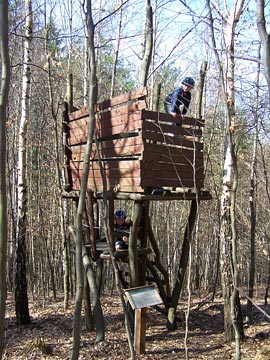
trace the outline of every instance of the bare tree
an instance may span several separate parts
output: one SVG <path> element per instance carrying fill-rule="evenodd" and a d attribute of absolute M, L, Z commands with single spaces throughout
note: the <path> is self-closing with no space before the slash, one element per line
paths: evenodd
<path fill-rule="evenodd" d="M 234 47 L 236 30 L 236 26 L 242 13 L 245 1 L 243 0 L 238 0 L 234 3 L 230 12 L 226 9 L 223 13 L 216 2 L 211 2 L 207 0 L 208 5 L 212 34 L 213 45 L 219 66 L 223 96 L 223 99 L 226 105 L 225 108 L 226 130 L 224 155 L 223 176 L 221 200 L 221 229 L 220 233 L 221 245 L 221 269 L 224 303 L 224 328 L 226 341 L 231 341 L 235 337 L 236 345 L 236 359 L 240 359 L 240 340 L 242 333 L 241 311 L 238 287 L 237 239 L 235 220 L 236 191 L 238 183 L 238 174 L 236 157 L 233 136 L 236 126 L 235 98 L 234 77 L 235 62 L 234 53 Z M 218 52 L 215 40 L 212 12 L 212 5 L 221 18 L 224 25 L 223 33 L 226 50 L 225 64 L 223 65 Z"/>
<path fill-rule="evenodd" d="M 15 295 L 16 317 L 19 324 L 25 324 L 30 323 L 30 319 L 28 305 L 27 282 L 26 271 L 26 250 L 27 216 L 27 188 L 26 173 L 27 131 L 29 123 L 30 87 L 31 71 L 30 73 L 31 53 L 31 46 L 33 30 L 32 0 L 25 0 L 25 8 L 26 20 L 25 29 L 24 52 L 22 84 L 22 92 L 21 115 L 19 129 L 18 169 L 18 178 L 17 182 L 18 186 L 18 199 L 17 210 L 18 214 L 17 233 L 17 250 L 15 286 Z"/>
<path fill-rule="evenodd" d="M 86 150 L 85 152 L 83 164 L 83 171 L 80 194 L 78 204 L 76 218 L 76 278 L 77 282 L 76 287 L 76 293 L 73 328 L 73 343 L 72 360 L 78 359 L 79 354 L 80 340 L 81 311 L 83 294 L 83 265 L 82 256 L 83 252 L 82 229 L 82 222 L 85 205 L 87 187 L 87 183 L 89 171 L 89 162 L 94 135 L 95 123 L 95 107 L 97 96 L 96 62 L 95 57 L 94 35 L 95 29 L 92 16 L 92 0 L 87 0 L 86 7 L 87 5 L 86 14 L 86 24 L 88 36 L 89 62 L 89 124 L 88 129 Z M 98 342 L 104 340 L 104 326 L 101 326 L 97 334 L 96 341 Z M 101 312 L 99 299 L 97 297 L 95 306 L 99 306 Z"/>
<path fill-rule="evenodd" d="M 0 89 L 0 160 L 1 164 L 0 179 L 0 229 L 1 227 L 0 236 L 0 270 L 1 274 L 0 285 L 0 359 L 2 359 L 4 344 L 5 313 L 6 291 L 6 274 L 7 252 L 7 208 L 6 185 L 6 125 L 7 117 L 6 112 L 8 101 L 10 74 L 9 49 L 8 46 L 8 0 L 4 0 L 0 2 L 0 55 L 1 63 L 0 72 L 1 76 Z"/>

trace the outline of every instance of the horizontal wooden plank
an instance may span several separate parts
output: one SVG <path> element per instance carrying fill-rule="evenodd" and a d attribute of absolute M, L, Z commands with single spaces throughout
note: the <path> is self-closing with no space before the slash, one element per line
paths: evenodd
<path fill-rule="evenodd" d="M 160 180 L 154 179 L 143 179 L 141 187 L 134 184 L 107 184 L 107 190 L 112 190 L 116 192 L 122 192 L 143 193 L 147 187 L 153 188 L 170 187 L 176 188 L 178 187 L 187 188 L 203 188 L 203 180 L 196 182 L 194 187 L 194 181 L 187 179 L 182 179 L 181 181 L 171 180 L 165 180 L 161 186 Z M 98 182 L 94 183 L 90 178 L 87 184 L 87 189 L 92 190 L 96 192 L 100 192 L 104 190 L 103 187 L 103 183 Z M 73 180 L 73 190 L 80 190 L 81 186 L 79 177 L 75 177 Z"/>
<path fill-rule="evenodd" d="M 124 148 L 125 146 L 140 145 L 144 144 L 143 140 L 140 133 L 133 133 L 129 135 L 131 136 L 125 137 L 125 135 L 124 135 L 120 137 L 113 138 L 105 140 L 98 140 L 97 143 L 93 143 L 92 146 L 93 152 L 96 148 L 96 144 L 98 144 L 98 146 L 99 150 L 114 149 L 120 148 Z M 86 144 L 80 144 L 69 147 L 73 153 L 84 153 L 86 148 Z"/>
<path fill-rule="evenodd" d="M 127 185 L 122 185 L 121 188 L 111 187 L 107 187 L 107 191 L 112 190 L 116 192 L 120 192 L 118 191 L 129 193 L 144 193 L 144 189 L 143 188 L 139 186 Z M 95 192 L 101 192 L 103 191 L 103 187 L 100 183 L 100 185 L 94 185 L 89 182 L 88 181 L 87 188 L 89 190 L 91 190 Z M 79 190 L 81 189 L 80 182 L 75 181 L 73 185 L 73 190 Z"/>
<path fill-rule="evenodd" d="M 190 187 L 194 186 L 194 175 L 196 178 L 196 187 L 203 187 L 204 177 L 203 169 L 198 169 L 195 174 L 191 171 L 183 170 L 179 172 L 171 169 L 170 171 L 157 169 L 141 168 L 121 170 L 114 168 L 113 170 L 105 169 L 103 173 L 106 178 L 107 186 L 111 189 L 116 186 L 120 187 L 124 185 L 135 186 L 157 186 L 162 187 L 166 186 L 179 187 L 179 186 Z M 88 181 L 92 189 L 95 184 L 99 190 L 102 185 L 102 176 L 100 170 L 90 168 Z M 81 178 L 82 174 L 82 165 L 78 168 L 71 171 L 77 180 Z"/>
<path fill-rule="evenodd" d="M 121 161 L 117 160 L 110 160 L 106 161 L 102 161 L 102 168 L 109 170 L 119 169 L 120 171 L 124 170 L 122 171 L 133 169 L 138 169 L 141 167 L 141 163 L 140 160 L 125 160 Z M 99 170 L 100 169 L 100 165 L 98 161 L 92 161 L 89 166 L 95 170 Z"/>
<path fill-rule="evenodd" d="M 190 159 L 193 159 L 195 153 L 197 158 L 203 158 L 203 152 L 199 151 L 195 151 L 192 149 L 186 149 L 178 148 L 173 146 L 169 146 L 161 144 L 147 143 L 146 141 L 144 151 L 147 153 L 160 153 L 165 155 L 184 156 Z"/>
<path fill-rule="evenodd" d="M 109 127 L 120 125 L 124 123 L 128 126 L 129 122 L 133 120 L 131 115 L 135 113 L 136 119 L 140 118 L 141 120 L 141 110 L 145 109 L 146 103 L 144 100 L 139 100 L 134 103 L 117 107 L 112 109 L 112 110 L 105 113 L 102 113 L 98 114 L 96 122 L 96 126 L 97 130 L 105 129 Z"/>
<path fill-rule="evenodd" d="M 114 136 L 118 134 L 129 133 L 133 133 L 131 132 L 138 131 L 142 126 L 142 121 L 138 115 L 137 119 L 132 119 L 131 116 L 127 122 L 123 122 L 116 125 L 105 127 L 107 128 L 101 128 L 96 131 L 96 134 L 98 139 L 111 136 Z M 134 114 L 137 116 L 139 113 Z"/>
<path fill-rule="evenodd" d="M 69 113 L 69 123 L 70 121 L 69 125 L 69 127 L 74 120 L 78 120 L 82 118 L 87 117 L 88 119 L 89 115 L 89 109 L 88 107 L 84 107 L 81 109 L 71 113 L 70 115 Z"/>
<path fill-rule="evenodd" d="M 150 170 L 150 169 L 142 171 L 139 169 L 130 169 L 125 171 L 117 169 L 113 170 L 106 170 L 102 173 L 109 179 L 114 179 L 114 181 L 118 181 L 120 184 L 122 178 L 128 179 L 129 178 L 138 178 L 149 179 L 153 178 L 157 180 L 160 180 L 160 184 L 163 184 L 163 180 L 175 180 L 180 182 L 184 179 L 193 181 L 195 175 L 192 170 L 191 172 L 185 171 L 180 173 L 173 170 L 169 171 L 154 170 Z M 89 176 L 96 180 L 102 178 L 100 170 L 90 170 Z M 196 174 L 196 180 L 204 180 L 204 173 L 197 171 Z"/>
<path fill-rule="evenodd" d="M 144 88 L 137 89 L 129 93 L 124 94 L 102 102 L 97 105 L 97 111 L 100 111 L 123 103 L 126 102 L 144 97 L 147 95 L 147 89 L 146 87 L 142 87 Z"/>
<path fill-rule="evenodd" d="M 99 155 L 101 160 L 103 160 L 119 158 L 119 160 L 123 157 L 127 158 L 134 157 L 139 157 L 143 150 L 143 143 L 139 144 L 129 145 L 126 145 L 121 147 L 101 148 L 99 150 Z M 74 161 L 83 161 L 84 155 L 84 151 L 82 151 L 82 146 L 77 146 L 72 152 L 71 160 Z M 94 143 L 93 145 L 90 158 L 91 160 L 98 159 L 98 152 Z"/>
<path fill-rule="evenodd" d="M 103 170 L 108 172 L 113 171 L 117 171 L 120 173 L 130 172 L 141 168 L 141 164 L 139 160 L 131 161 L 123 160 L 125 161 L 101 161 L 101 165 Z M 82 171 L 83 167 L 83 161 L 71 161 L 70 164 L 70 168 L 75 171 L 80 170 L 78 171 Z M 100 171 L 100 163 L 97 161 L 90 161 L 89 168 L 91 169 L 88 171 Z"/>
<path fill-rule="evenodd" d="M 122 104 L 132 100 L 144 98 L 147 94 L 147 89 L 148 88 L 144 87 L 143 88 L 137 89 L 129 93 L 124 94 L 102 102 L 96 105 L 96 111 L 98 112 L 105 109 L 110 108 L 114 106 Z M 89 107 L 87 106 L 79 110 L 75 111 L 70 114 L 69 115 L 69 121 L 72 121 L 89 115 Z M 146 107 L 145 105 L 144 108 Z"/>
<path fill-rule="evenodd" d="M 104 113 L 98 113 L 97 116 L 97 124 L 101 124 L 102 127 L 110 126 L 113 123 L 117 124 L 118 118 L 122 116 L 123 115 L 127 115 L 127 117 L 131 114 L 138 111 L 145 109 L 146 105 L 146 104 L 145 100 L 139 100 L 131 104 L 123 105 L 113 108 L 109 111 Z"/>
<path fill-rule="evenodd" d="M 163 154 L 155 153 L 149 154 L 151 153 L 143 153 L 143 158 L 142 156 L 143 161 L 156 161 L 158 164 L 163 163 L 167 163 L 183 165 L 188 166 L 199 168 L 203 166 L 203 159 L 197 158 L 195 158 L 195 160 L 188 158 L 184 156 Z"/>
<path fill-rule="evenodd" d="M 188 148 L 201 151 L 202 149 L 203 151 L 203 144 L 200 142 L 195 141 L 192 139 L 187 139 L 182 136 L 169 135 L 158 133 L 146 131 L 142 131 L 142 136 L 144 140 L 149 140 L 153 142 L 158 142 L 167 145 L 175 146 L 176 148 L 181 147 Z"/>
<path fill-rule="evenodd" d="M 142 173 L 142 179 L 146 180 L 147 179 L 154 179 L 164 186 L 167 181 L 175 181 L 181 183 L 188 180 L 189 181 L 194 182 L 195 176 L 192 172 L 188 173 L 189 172 L 181 173 L 177 173 L 173 171 L 169 172 L 164 172 L 156 170 L 152 171 Z M 204 179 L 204 174 L 202 173 L 196 173 L 196 182 L 205 180 Z"/>
<path fill-rule="evenodd" d="M 146 104 L 144 100 L 140 100 L 131 104 L 120 106 L 109 111 L 105 113 L 99 114 L 96 115 L 96 129 L 98 130 L 115 125 L 119 125 L 123 123 L 127 123 L 131 120 L 136 119 L 141 119 L 142 110 L 145 108 Z M 78 111 L 79 116 L 76 120 L 69 123 L 70 131 L 78 127 L 82 129 L 88 130 L 89 115 L 84 108 Z M 73 117 L 75 117 L 77 112 L 75 112 Z"/>
<path fill-rule="evenodd" d="M 202 129 L 198 128 L 177 126 L 174 124 L 163 124 L 159 122 L 154 121 L 144 120 L 142 123 L 142 130 L 151 131 L 164 134 L 172 133 L 176 136 L 195 137 L 201 138 L 202 134 Z"/>
<path fill-rule="evenodd" d="M 185 167 L 175 169 L 171 166 L 170 170 L 160 167 L 161 168 L 152 169 L 148 167 L 143 166 L 134 168 L 122 169 L 114 167 L 115 168 L 101 168 L 103 169 L 91 167 L 89 171 L 89 177 L 97 179 L 102 177 L 103 175 L 108 178 L 112 178 L 118 181 L 123 178 L 137 178 L 141 177 L 144 178 L 167 179 L 173 179 L 177 180 L 182 178 L 187 179 L 193 179 L 196 174 L 196 179 L 203 179 L 204 175 L 203 168 L 194 169 Z M 83 163 L 71 163 L 71 169 L 78 174 L 82 174 Z"/>
<path fill-rule="evenodd" d="M 113 137 L 117 135 L 122 136 L 123 132 L 124 133 L 126 134 L 132 132 L 131 136 L 133 136 L 133 132 L 136 131 L 141 128 L 142 124 L 140 119 L 138 119 L 134 121 L 130 121 L 127 123 L 122 123 L 122 124 L 104 129 L 97 130 L 96 135 L 97 139 L 108 137 Z M 73 146 L 77 144 L 82 144 L 86 142 L 87 140 L 87 132 L 82 126 L 75 128 L 71 129 L 70 133 L 70 137 L 68 141 L 69 146 Z"/>
<path fill-rule="evenodd" d="M 124 191 L 129 191 L 128 189 L 132 190 L 133 189 L 137 189 L 141 188 L 141 180 L 138 176 L 138 178 L 123 178 L 119 179 L 118 177 L 114 178 L 110 177 L 111 178 L 106 178 L 107 186 L 107 190 Z M 87 188 L 90 189 L 97 191 L 102 191 L 103 189 L 103 183 L 102 178 L 95 178 L 89 177 L 88 180 L 87 184 Z M 80 186 L 82 171 L 72 172 L 73 182 L 73 188 L 76 189 L 80 189 Z"/>
<path fill-rule="evenodd" d="M 177 117 L 178 121 L 173 119 L 171 115 L 169 114 L 147 110 L 143 110 L 142 115 L 142 119 L 149 119 L 153 120 L 166 122 L 179 123 L 179 122 L 184 126 L 188 125 L 189 126 L 193 126 L 204 127 L 204 123 L 205 123 L 204 119 L 201 119 L 186 117 L 183 121 L 180 115 Z"/>
<path fill-rule="evenodd" d="M 186 149 L 179 149 L 167 146 L 160 145 L 156 144 L 144 144 L 144 151 L 140 159 L 143 161 L 147 161 L 166 162 L 178 164 L 192 164 L 196 167 L 202 166 L 203 162 L 203 154 L 197 150 L 195 157 L 194 151 Z"/>
<path fill-rule="evenodd" d="M 178 180 L 173 179 L 173 180 L 168 179 L 164 179 L 161 184 L 160 179 L 151 178 L 153 179 L 145 178 L 143 178 L 141 183 L 142 187 L 158 187 L 156 188 L 165 187 L 171 187 L 175 188 L 177 187 L 181 187 L 194 188 L 192 187 L 198 188 L 202 188 L 204 183 L 203 180 L 197 180 L 195 185 L 193 179 L 187 179 L 181 178 L 181 180 L 177 179 Z"/>
<path fill-rule="evenodd" d="M 204 168 L 202 164 L 202 166 L 194 167 L 193 164 L 185 165 L 187 164 L 175 164 L 162 162 L 158 162 L 144 161 L 145 162 L 141 162 L 140 166 L 142 170 L 142 176 L 144 176 L 144 173 L 151 171 L 162 172 L 174 173 L 179 174 L 184 174 L 185 177 L 189 174 L 194 174 L 194 170 L 197 174 L 203 174 L 204 172 Z"/>

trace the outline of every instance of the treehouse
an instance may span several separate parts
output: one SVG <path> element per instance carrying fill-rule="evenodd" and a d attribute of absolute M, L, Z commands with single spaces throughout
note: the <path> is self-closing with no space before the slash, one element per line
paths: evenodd
<path fill-rule="evenodd" d="M 100 199 L 108 198 L 111 231 L 114 235 L 113 226 L 114 200 L 132 200 L 134 204 L 133 219 L 128 250 L 118 251 L 114 253 L 116 259 L 126 260 L 130 265 L 130 269 L 134 264 L 135 274 L 131 280 L 131 285 L 143 285 L 148 278 L 144 269 L 148 268 L 158 286 L 164 301 L 168 292 L 168 278 L 160 260 L 159 250 L 152 231 L 148 211 L 150 201 L 187 200 L 192 202 L 187 228 L 192 229 L 192 220 L 196 214 L 199 201 L 211 199 L 211 195 L 204 188 L 204 169 L 203 136 L 204 120 L 187 117 L 181 126 L 180 119 L 175 122 L 169 114 L 147 110 L 146 96 L 148 91 L 143 88 L 105 101 L 96 106 L 95 135 L 91 148 L 89 173 L 87 181 L 86 217 L 89 223 L 89 246 L 92 258 L 110 259 L 111 254 L 106 251 L 107 243 L 99 240 L 99 236 L 93 229 L 98 224 L 95 216 L 94 205 Z M 67 111 L 64 118 L 65 126 L 66 188 L 65 197 L 78 197 L 81 187 L 83 172 L 83 165 L 89 125 L 89 113 L 87 107 L 68 114 Z M 157 273 L 156 268 L 163 274 L 165 279 L 161 280 Z M 154 253 L 154 261 L 149 260 L 148 256 L 149 252 Z M 146 266 L 136 266 L 137 261 L 143 261 Z M 113 249 L 114 240 L 112 236 L 111 243 Z M 184 240 L 189 241 L 188 234 Z M 138 247 L 138 237 L 141 241 Z M 128 286 L 123 281 L 123 287 Z M 164 291 L 164 281 L 166 285 Z"/>

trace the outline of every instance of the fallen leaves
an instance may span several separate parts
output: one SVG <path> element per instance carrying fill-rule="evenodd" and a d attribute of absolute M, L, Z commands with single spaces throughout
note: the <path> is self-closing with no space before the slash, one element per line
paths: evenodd
<path fill-rule="evenodd" d="M 184 321 L 178 324 L 178 328 L 173 332 L 169 332 L 166 327 L 166 318 L 152 308 L 148 309 L 147 315 L 146 342 L 146 349 L 145 354 L 136 357 L 136 359 L 147 360 L 158 360 L 162 359 L 175 360 L 185 359 L 188 352 L 189 359 L 204 360 L 218 359 L 225 360 L 234 358 L 234 343 L 224 344 L 223 327 L 223 307 L 220 299 L 215 302 L 207 302 L 200 299 L 193 299 L 189 316 L 188 331 L 188 336 L 185 342 L 186 326 Z M 20 327 L 16 325 L 14 310 L 13 297 L 9 294 L 7 303 L 6 322 L 6 346 L 3 360 L 45 360 L 70 359 L 73 345 L 72 330 L 73 309 L 72 304 L 68 310 L 64 310 L 62 297 L 55 301 L 51 299 L 44 302 L 39 299 L 29 300 L 32 324 Z M 124 327 L 124 318 L 120 300 L 116 295 L 106 294 L 101 297 L 106 326 L 106 339 L 101 343 L 95 344 L 95 333 L 88 333 L 82 316 L 81 346 L 79 359 L 118 360 L 127 360 L 130 356 L 127 338 Z M 270 348 L 267 344 L 270 336 L 269 325 L 261 314 L 254 308 L 254 324 L 245 329 L 246 339 L 241 345 L 242 359 L 270 359 Z M 186 303 L 182 300 L 179 306 L 179 316 L 186 310 Z"/>

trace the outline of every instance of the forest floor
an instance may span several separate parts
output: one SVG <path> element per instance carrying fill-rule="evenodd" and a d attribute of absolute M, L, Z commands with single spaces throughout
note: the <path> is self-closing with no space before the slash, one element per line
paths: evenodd
<path fill-rule="evenodd" d="M 147 309 L 145 354 L 137 355 L 136 359 L 146 360 L 169 359 L 175 360 L 188 359 L 223 359 L 234 359 L 235 349 L 235 343 L 224 343 L 223 322 L 223 307 L 221 298 L 214 301 L 207 301 L 207 297 L 192 297 L 188 323 L 188 330 L 186 338 L 185 313 L 187 309 L 187 302 L 183 300 L 179 303 L 178 312 L 179 319 L 177 331 L 169 332 L 166 328 L 166 317 L 152 308 Z M 56 301 L 52 299 L 43 300 L 41 299 L 29 300 L 29 307 L 32 324 L 25 326 L 16 325 L 14 309 L 14 303 L 12 295 L 8 294 L 6 317 L 6 346 L 3 359 L 71 359 L 73 303 L 66 312 L 63 306 L 63 297 L 58 297 Z M 130 352 L 124 326 L 124 318 L 119 297 L 115 294 L 102 295 L 102 304 L 106 326 L 106 336 L 104 341 L 100 343 L 95 343 L 95 333 L 88 333 L 84 321 L 82 321 L 81 346 L 79 359 L 126 360 L 130 358 Z M 246 340 L 241 343 L 241 360 L 263 360 L 270 359 L 270 326 L 268 317 L 255 307 L 253 324 L 245 327 Z M 262 305 L 263 301 L 256 302 L 266 314 L 270 314 L 270 306 Z"/>

